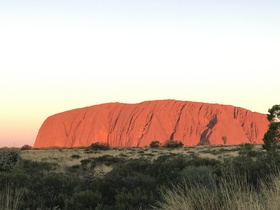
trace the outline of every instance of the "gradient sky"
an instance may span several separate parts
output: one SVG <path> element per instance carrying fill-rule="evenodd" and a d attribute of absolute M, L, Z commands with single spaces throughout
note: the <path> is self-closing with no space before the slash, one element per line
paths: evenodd
<path fill-rule="evenodd" d="M 50 115 L 71 109 L 109 102 L 117 102 L 136 103 L 147 100 L 162 99 L 172 99 L 234 105 L 258 112 L 264 113 L 275 104 L 279 104 L 280 92 L 280 0 L 197 0 L 82 0 L 0 0 L 0 146 L 21 146 L 25 144 L 33 145 L 38 131 L 44 120 Z"/>

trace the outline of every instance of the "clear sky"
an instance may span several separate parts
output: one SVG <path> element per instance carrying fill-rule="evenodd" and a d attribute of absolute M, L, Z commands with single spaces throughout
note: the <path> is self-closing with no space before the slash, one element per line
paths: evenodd
<path fill-rule="evenodd" d="M 0 146 L 21 146 L 25 144 L 33 145 L 38 131 L 44 120 L 50 115 L 71 109 L 109 102 L 137 103 L 142 101 L 160 99 L 172 99 L 234 105 L 265 114 L 269 108 L 280 102 L 280 0 L 274 0 L 115 0 L 0 0 Z"/>

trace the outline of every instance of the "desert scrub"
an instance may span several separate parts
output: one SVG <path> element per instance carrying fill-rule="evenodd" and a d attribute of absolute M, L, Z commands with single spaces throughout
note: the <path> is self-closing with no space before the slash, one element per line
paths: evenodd
<path fill-rule="evenodd" d="M 110 145 L 105 143 L 96 142 L 96 143 L 91 144 L 89 147 L 89 149 L 94 150 L 109 150 L 110 149 Z"/>
<path fill-rule="evenodd" d="M 23 145 L 21 148 L 21 150 L 31 150 L 32 148 L 32 146 L 28 145 Z"/>
<path fill-rule="evenodd" d="M 19 151 L 15 150 L 0 150 L 0 172 L 3 171 L 10 171 L 15 167 L 17 163 L 21 158 Z"/>
<path fill-rule="evenodd" d="M 280 169 L 280 156 L 271 156 L 264 154 L 260 156 L 252 157 L 249 153 L 241 154 L 234 152 L 235 156 L 231 157 L 224 155 L 223 159 L 214 158 L 199 152 L 206 150 L 212 150 L 240 148 L 236 146 L 230 147 L 219 147 L 201 146 L 193 148 L 187 148 L 169 149 L 161 147 L 156 149 L 150 148 L 146 151 L 142 148 L 113 148 L 109 150 L 100 151 L 89 154 L 84 153 L 85 148 L 79 149 L 48 150 L 48 151 L 41 150 L 19 151 L 24 156 L 29 160 L 21 159 L 11 171 L 0 172 L 0 192 L 6 191 L 3 187 L 7 183 L 13 183 L 12 189 L 26 189 L 19 209 L 50 209 L 54 208 L 65 209 L 104 209 L 111 210 L 116 209 L 120 210 L 133 209 L 148 209 L 152 206 L 156 206 L 156 201 L 163 203 L 167 200 L 160 194 L 168 189 L 174 192 L 174 185 L 188 190 L 184 194 L 191 198 L 209 197 L 200 202 L 198 209 L 210 202 L 218 206 L 223 203 L 217 199 L 224 198 L 219 194 L 223 193 L 233 199 L 236 197 L 226 194 L 231 189 L 236 192 L 242 192 L 238 195 L 246 195 L 247 189 L 256 194 L 251 194 L 252 201 L 259 201 L 254 198 L 265 198 L 265 208 L 275 210 L 267 203 L 274 204 L 269 198 L 276 199 L 269 190 L 277 196 L 277 188 L 272 186 L 269 177 Z M 238 180 L 245 180 L 245 186 L 239 191 L 232 187 L 238 186 L 233 178 L 228 178 L 234 173 L 238 176 Z M 65 164 L 65 160 L 72 164 L 66 164 L 66 170 L 57 170 L 56 164 Z M 81 155 L 80 159 L 72 159 L 71 155 Z M 258 151 L 262 148 L 256 145 L 252 151 Z M 128 152 L 133 154 L 122 158 L 120 154 L 128 155 Z M 240 204 L 249 203 L 251 201 L 245 200 Z M 47 156 L 47 163 L 41 160 Z M 267 180 L 264 186 L 262 180 Z M 240 202 L 244 198 L 239 196 Z M 148 156 L 155 153 L 154 157 Z M 57 157 L 56 162 L 52 157 Z M 233 206 L 236 210 L 240 207 Z M 189 155 L 192 151 L 194 155 Z"/>
<path fill-rule="evenodd" d="M 125 159 L 124 157 L 118 157 L 107 155 L 102 155 L 104 156 L 90 158 L 84 159 L 80 161 L 81 163 L 82 168 L 85 170 L 90 170 L 95 168 L 95 166 L 104 164 L 104 165 L 108 166 L 112 166 L 117 164 L 122 163 L 126 160 Z"/>
<path fill-rule="evenodd" d="M 240 210 L 278 210 L 280 203 L 280 179 L 279 172 L 271 176 L 271 180 L 269 182 L 262 180 L 261 183 L 261 187 L 259 191 L 254 190 L 247 181 L 244 176 L 242 180 L 236 174 L 232 176 L 228 180 L 223 179 L 218 183 L 214 184 L 211 189 L 201 184 L 199 188 L 190 186 L 186 184 L 174 186 L 174 188 L 162 190 L 161 192 L 162 200 L 156 204 L 158 205 L 153 209 L 164 210 L 190 210 L 197 209 L 220 210 L 231 210 L 235 209 Z"/>
<path fill-rule="evenodd" d="M 160 141 L 156 140 L 154 142 L 153 140 L 150 144 L 150 147 L 153 148 L 157 148 L 161 146 L 161 145 Z"/>
<path fill-rule="evenodd" d="M 163 145 L 163 147 L 171 149 L 178 148 L 182 148 L 184 145 L 181 141 L 175 140 L 167 140 Z"/>
<path fill-rule="evenodd" d="M 75 154 L 71 155 L 71 158 L 74 159 L 80 159 L 81 157 L 81 156 L 77 154 Z"/>
<path fill-rule="evenodd" d="M 217 210 L 250 209 L 259 209 L 258 207 L 257 196 L 255 191 L 250 190 L 249 185 L 241 183 L 237 180 L 234 181 L 239 182 L 234 184 L 228 182 L 223 182 L 218 185 L 214 185 L 212 189 L 210 189 L 204 186 L 191 187 L 187 185 L 179 185 L 171 189 L 166 190 L 162 191 L 162 196 L 163 200 L 158 203 L 158 209 L 165 210 L 180 210 L 182 209 L 187 210 L 200 209 Z"/>

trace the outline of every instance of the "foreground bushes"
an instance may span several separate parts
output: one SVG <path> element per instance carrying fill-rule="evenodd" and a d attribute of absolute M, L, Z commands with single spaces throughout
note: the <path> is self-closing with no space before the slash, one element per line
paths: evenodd
<path fill-rule="evenodd" d="M 250 183 L 245 179 L 241 179 L 235 176 L 231 176 L 231 181 L 222 179 L 218 184 L 214 184 L 212 188 L 200 184 L 196 187 L 190 187 L 186 184 L 181 185 L 162 191 L 162 198 L 163 200 L 158 203 L 158 209 L 163 210 L 182 210 L 180 209 L 189 210 L 199 209 L 216 210 L 231 210 L 235 209 L 242 210 L 278 210 L 280 205 L 280 174 L 273 174 L 269 184 L 263 180 L 262 183 L 261 188 L 257 191 L 250 187 Z"/>
<path fill-rule="evenodd" d="M 19 160 L 20 158 L 20 153 L 16 150 L 0 150 L 0 172 L 3 171 L 11 171 L 15 166 Z"/>
<path fill-rule="evenodd" d="M 80 164 L 69 168 L 62 173 L 57 164 L 53 163 L 29 161 L 16 156 L 16 161 L 12 158 L 4 159 L 14 167 L 0 171 L 0 203 L 6 203 L 7 198 L 12 202 L 9 206 L 15 205 L 15 209 L 67 209 L 71 210 L 80 209 L 108 210 L 145 209 L 222 209 L 221 205 L 226 208 L 243 209 L 236 204 L 241 204 L 248 209 L 260 209 L 264 208 L 273 209 L 269 204 L 274 205 L 268 196 L 278 192 L 279 179 L 277 175 L 280 168 L 280 155 L 272 156 L 260 151 L 256 154 L 252 155 L 253 148 L 246 146 L 240 147 L 240 154 L 235 158 L 226 158 L 219 160 L 198 157 L 197 155 L 185 156 L 173 153 L 162 155 L 153 160 L 141 158 L 137 159 L 127 159 L 107 155 L 80 160 Z M 105 166 L 111 168 L 105 174 L 97 170 Z M 256 208 L 249 205 L 259 205 L 260 208 Z M 0 206 L 1 210 L 7 207 Z M 272 175 L 275 179 L 269 179 Z"/>

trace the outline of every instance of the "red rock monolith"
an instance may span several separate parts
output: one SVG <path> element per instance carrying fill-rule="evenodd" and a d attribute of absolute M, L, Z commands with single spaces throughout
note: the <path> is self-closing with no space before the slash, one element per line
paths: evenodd
<path fill-rule="evenodd" d="M 136 104 L 112 103 L 103 104 L 71 110 L 53 115 L 47 118 L 43 123 L 39 131 L 34 144 L 34 148 L 51 147 L 73 147 L 88 146 L 95 142 L 106 143 L 113 147 L 148 146 L 151 141 L 159 140 L 162 143 L 169 139 L 182 141 L 184 145 L 192 145 L 206 144 L 215 145 L 222 144 L 261 143 L 265 132 L 267 131 L 269 123 L 265 114 L 250 111 L 243 108 L 226 105 L 174 100 L 157 100 L 153 101 L 147 101 Z M 227 139 L 225 143 L 223 139 Z"/>

